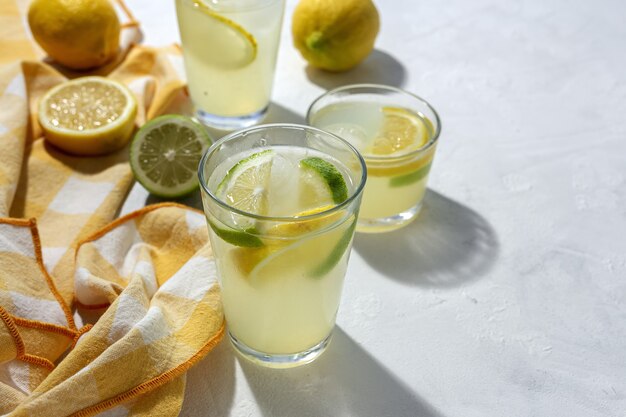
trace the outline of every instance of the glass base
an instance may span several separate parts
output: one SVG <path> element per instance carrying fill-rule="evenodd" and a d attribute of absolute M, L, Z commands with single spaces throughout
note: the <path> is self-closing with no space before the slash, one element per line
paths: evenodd
<path fill-rule="evenodd" d="M 229 338 L 236 351 L 244 358 L 256 364 L 273 368 L 288 368 L 295 367 L 307 364 L 311 362 L 321 355 L 325 350 L 330 342 L 332 333 L 319 343 L 311 348 L 304 351 L 292 354 L 268 354 L 257 351 L 249 347 L 238 340 L 229 332 Z"/>
<path fill-rule="evenodd" d="M 380 233 L 393 231 L 406 226 L 418 217 L 422 207 L 421 201 L 419 204 L 403 212 L 396 215 L 383 218 L 372 219 L 359 217 L 356 229 L 357 232 L 366 233 Z"/>
<path fill-rule="evenodd" d="M 259 111 L 251 114 L 240 116 L 222 116 L 211 114 L 199 109 L 196 110 L 196 116 L 199 121 L 207 126 L 221 130 L 238 130 L 244 128 L 253 126 L 261 122 L 267 113 L 269 105 Z"/>

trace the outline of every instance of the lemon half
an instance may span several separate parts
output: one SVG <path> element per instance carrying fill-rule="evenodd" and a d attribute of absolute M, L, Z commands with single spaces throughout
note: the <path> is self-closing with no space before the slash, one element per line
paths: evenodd
<path fill-rule="evenodd" d="M 133 95 L 124 85 L 103 77 L 84 77 L 63 83 L 49 90 L 40 101 L 38 119 L 44 131 L 45 139 L 62 150 L 77 155 L 99 155 L 112 152 L 125 146 L 133 132 L 137 106 L 136 100 Z"/>

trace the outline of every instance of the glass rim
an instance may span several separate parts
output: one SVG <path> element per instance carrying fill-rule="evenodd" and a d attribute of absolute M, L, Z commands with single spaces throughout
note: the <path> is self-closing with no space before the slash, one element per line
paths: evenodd
<path fill-rule="evenodd" d="M 320 101 L 325 98 L 341 92 L 368 88 L 373 89 L 384 90 L 393 92 L 408 96 L 421 102 L 434 114 L 436 123 L 436 129 L 429 141 L 423 146 L 408 153 L 399 155 L 373 156 L 368 155 L 363 156 L 365 160 L 376 162 L 394 160 L 399 161 L 412 158 L 431 148 L 437 142 L 441 132 L 441 121 L 437 112 L 434 108 L 428 101 L 417 95 L 406 90 L 400 88 L 387 85 L 371 83 L 361 83 L 357 84 L 350 84 L 335 88 L 324 93 L 317 97 L 310 105 L 307 110 L 306 119 L 307 124 L 311 125 L 312 108 Z"/>
<path fill-rule="evenodd" d="M 307 220 L 314 219 L 339 211 L 352 203 L 362 192 L 366 182 L 367 176 L 367 170 L 365 162 L 362 156 L 353 145 L 344 139 L 329 132 L 310 126 L 292 123 L 273 123 L 259 125 L 239 130 L 226 135 L 215 142 L 205 151 L 199 163 L 198 170 L 198 177 L 201 188 L 213 201 L 223 208 L 242 216 L 258 220 L 280 222 L 292 222 L 295 220 Z M 209 189 L 208 184 L 205 178 L 203 169 L 211 155 L 224 143 L 251 131 L 274 129 L 275 128 L 288 128 L 312 131 L 332 138 L 346 145 L 349 150 L 356 155 L 362 170 L 359 183 L 357 187 L 346 200 L 326 210 L 312 214 L 303 216 L 269 216 L 252 213 L 233 207 L 219 198 Z"/>

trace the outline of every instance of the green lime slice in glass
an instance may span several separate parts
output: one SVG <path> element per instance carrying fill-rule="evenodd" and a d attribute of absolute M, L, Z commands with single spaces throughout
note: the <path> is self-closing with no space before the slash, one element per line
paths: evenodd
<path fill-rule="evenodd" d="M 216 192 L 217 197 L 231 206 L 248 213 L 262 215 L 267 214 L 268 202 L 268 191 L 272 165 L 274 157 L 274 151 L 270 149 L 255 153 L 241 160 L 229 170 L 222 181 L 218 186 Z"/>
<path fill-rule="evenodd" d="M 348 189 L 343 176 L 337 168 L 331 163 L 319 157 L 311 157 L 300 160 L 301 172 L 301 203 L 302 207 L 311 208 L 326 205 L 331 205 L 340 204 L 348 198 Z"/>

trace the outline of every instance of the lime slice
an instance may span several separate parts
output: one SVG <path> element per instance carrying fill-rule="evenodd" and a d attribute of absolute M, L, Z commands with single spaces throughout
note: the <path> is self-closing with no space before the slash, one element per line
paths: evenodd
<path fill-rule="evenodd" d="M 222 228 L 209 221 L 209 225 L 218 237 L 234 246 L 250 248 L 256 248 L 263 247 L 264 245 L 263 241 L 254 234 L 259 232 L 255 229 L 238 230 L 232 229 Z"/>
<path fill-rule="evenodd" d="M 247 213 L 263 215 L 267 212 L 268 201 L 267 194 L 274 154 L 273 150 L 265 150 L 251 155 L 237 162 L 226 174 L 216 189 L 216 196 L 231 206 Z M 255 220 L 248 217 L 232 213 L 231 214 L 234 225 L 229 228 L 216 226 L 212 221 L 208 223 L 218 237 L 230 244 L 242 248 L 263 248 L 265 243 L 257 236 L 258 232 L 255 228 Z M 248 261 L 247 256 L 256 254 L 256 252 L 237 251 L 245 254 L 244 259 L 238 262 L 244 264 Z"/>
<path fill-rule="evenodd" d="M 313 278 L 320 278 L 324 276 L 334 268 L 339 262 L 348 248 L 352 240 L 357 223 L 355 218 L 349 226 L 343 233 L 340 238 L 332 248 L 332 251 L 324 258 L 322 262 L 309 272 L 309 276 Z"/>
<path fill-rule="evenodd" d="M 389 186 L 394 188 L 399 187 L 407 186 L 418 182 L 427 176 L 430 171 L 431 163 L 426 164 L 415 171 L 410 173 L 390 178 L 389 182 Z"/>
<path fill-rule="evenodd" d="M 264 248 L 247 249 L 247 263 L 242 264 L 249 270 L 248 276 L 250 284 L 259 285 L 267 280 L 271 280 L 284 276 L 291 276 L 296 277 L 302 274 L 302 270 L 306 271 L 303 275 L 309 278 L 320 279 L 327 275 L 343 258 L 352 240 L 357 219 L 352 215 L 340 224 L 322 233 L 306 233 L 302 239 L 297 239 L 288 245 L 277 244 L 272 247 L 268 245 Z M 335 220 L 341 219 L 345 214 L 336 214 Z"/>
<path fill-rule="evenodd" d="M 232 206 L 247 213 L 263 215 L 267 213 L 268 203 L 268 190 L 274 153 L 271 148 L 251 155 L 241 160 L 229 170 L 224 178 L 217 188 L 216 193 L 218 198 Z"/>
<path fill-rule="evenodd" d="M 197 0 L 193 2 L 195 10 L 212 20 L 213 24 L 207 24 L 207 22 L 197 22 L 202 25 L 203 36 L 207 38 L 203 42 L 212 42 L 217 43 L 220 47 L 212 48 L 207 48 L 202 44 L 202 40 L 198 39 L 200 45 L 184 45 L 190 54 L 196 55 L 200 62 L 207 63 L 225 69 L 237 69 L 245 67 L 254 61 L 256 58 L 258 46 L 255 37 L 237 23 L 216 12 L 202 1 Z"/>
<path fill-rule="evenodd" d="M 430 136 L 426 125 L 422 118 L 415 113 L 403 108 L 393 107 L 383 107 L 383 125 L 366 154 L 373 155 L 390 155 L 398 153 L 407 153 L 427 145 Z"/>
<path fill-rule="evenodd" d="M 49 90 L 39 102 L 38 115 L 46 140 L 65 151 L 79 155 L 98 155 L 112 152 L 125 146 L 132 135 L 137 106 L 134 96 L 123 84 L 103 77 L 90 76 L 65 82 Z"/>
<path fill-rule="evenodd" d="M 265 238 L 263 241 L 256 236 L 249 234 L 256 231 L 255 229 L 244 231 L 235 231 L 225 234 L 223 229 L 218 231 L 211 225 L 216 234 L 226 241 L 238 247 L 231 252 L 235 265 L 246 278 L 261 262 L 279 252 L 283 252 L 285 248 L 294 246 L 307 239 L 300 240 L 284 239 L 303 236 L 320 228 L 336 218 L 333 214 L 319 218 L 281 223 L 268 228 L 264 234 Z M 325 206 L 299 213 L 296 217 L 310 216 L 332 208 L 334 206 Z"/>
<path fill-rule="evenodd" d="M 198 188 L 197 171 L 199 162 L 204 151 L 209 147 L 211 142 L 207 133 L 203 127 L 187 117 L 176 115 L 167 115 L 158 117 L 147 123 L 138 131 L 132 142 L 130 150 L 130 164 L 136 179 L 149 191 L 153 194 L 161 197 L 172 198 L 182 197 Z"/>
<path fill-rule="evenodd" d="M 262 231 L 259 236 L 253 224 L 246 223 L 244 219 L 236 219 L 240 229 L 227 230 L 210 225 L 214 232 L 225 241 L 237 247 L 230 251 L 232 261 L 243 275 L 254 281 L 268 275 L 258 273 L 261 269 L 270 268 L 273 272 L 277 265 L 284 264 L 286 269 L 280 274 L 276 271 L 276 277 L 289 274 L 288 269 L 295 266 L 294 259 L 301 259 L 310 263 L 311 276 L 324 275 L 328 267 L 320 266 L 320 260 L 332 269 L 343 253 L 334 261 L 334 257 L 331 253 L 341 240 L 342 231 L 345 227 L 338 226 L 320 235 L 317 231 L 340 221 L 345 215 L 345 211 L 324 213 L 347 199 L 348 195 L 347 187 L 343 176 L 332 163 L 317 157 L 302 159 L 299 164 L 300 180 L 300 200 L 306 199 L 305 210 L 299 213 L 290 221 L 281 222 Z M 268 194 L 276 153 L 271 149 L 255 153 L 241 160 L 229 170 L 217 188 L 216 194 L 218 198 L 232 206 L 246 212 L 264 215 L 268 209 Z M 322 213 L 319 217 L 307 218 L 318 213 Z M 271 260 L 278 260 L 276 264 Z"/>
<path fill-rule="evenodd" d="M 325 205 L 333 205 L 340 204 L 348 198 L 348 189 L 343 176 L 333 164 L 319 157 L 311 157 L 300 160 L 301 174 L 301 187 L 300 202 L 303 207 L 317 207 Z"/>

